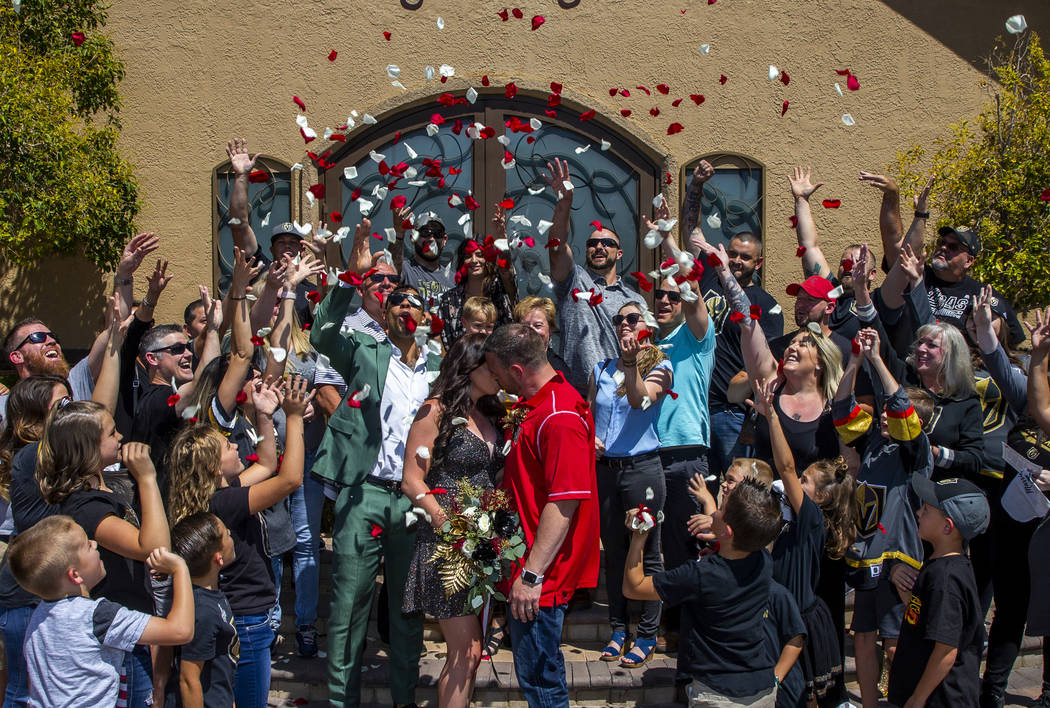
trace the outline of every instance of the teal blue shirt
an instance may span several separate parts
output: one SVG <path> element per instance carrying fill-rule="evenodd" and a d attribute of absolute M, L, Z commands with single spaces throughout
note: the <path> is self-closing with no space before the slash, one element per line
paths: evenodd
<path fill-rule="evenodd" d="M 714 328 L 710 322 L 703 340 L 698 340 L 684 321 L 665 338 L 659 341 L 660 345 L 672 345 L 662 349 L 672 364 L 675 376 L 673 391 L 679 395 L 676 399 L 666 395 L 658 413 L 657 430 L 662 447 L 709 445 L 710 439 L 708 393 L 714 363 L 716 339 Z"/>

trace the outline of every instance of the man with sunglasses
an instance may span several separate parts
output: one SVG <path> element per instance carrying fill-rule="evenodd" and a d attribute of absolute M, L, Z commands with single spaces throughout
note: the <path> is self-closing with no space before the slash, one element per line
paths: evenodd
<path fill-rule="evenodd" d="M 414 531 L 405 520 L 413 505 L 400 491 L 406 436 L 417 409 L 429 393 L 430 383 L 440 365 L 440 358 L 417 345 L 413 332 L 424 321 L 423 298 L 415 288 L 400 285 L 379 299 L 375 289 L 387 287 L 388 278 L 376 283 L 367 277 L 361 288 L 367 308 L 370 296 L 382 304 L 382 324 L 386 335 L 380 339 L 369 332 L 341 327 L 350 307 L 354 290 L 342 280 L 319 305 L 311 332 L 311 344 L 346 381 L 346 394 L 331 416 L 311 473 L 339 488 L 335 514 L 332 606 L 328 628 L 328 669 L 329 701 L 334 705 L 359 706 L 363 650 L 373 594 L 381 559 L 389 594 L 390 650 L 390 685 L 395 706 L 413 705 L 422 647 L 422 617 L 401 614 L 403 593 L 415 544 Z M 386 275 L 385 269 L 369 275 Z"/>
<path fill-rule="evenodd" d="M 557 197 L 548 240 L 558 244 L 549 248 L 550 270 L 557 302 L 558 328 L 560 334 L 561 356 L 567 367 L 564 373 L 567 379 L 582 395 L 586 394 L 590 373 L 600 360 L 617 358 L 620 352 L 615 328 L 611 320 L 624 304 L 633 302 L 644 306 L 644 299 L 636 292 L 627 287 L 617 273 L 617 265 L 623 254 L 618 235 L 607 228 L 600 228 L 592 232 L 586 242 L 585 268 L 576 264 L 570 242 L 570 221 L 573 193 L 567 161 L 555 158 L 553 164 L 548 163 L 549 174 L 543 175 Z"/>
<path fill-rule="evenodd" d="M 448 241 L 448 235 L 443 224 L 435 214 L 423 214 L 420 220 L 426 219 L 425 223 L 416 230 L 416 235 L 413 241 L 413 253 L 407 260 L 403 260 L 405 225 L 417 222 L 409 207 L 405 206 L 394 215 L 395 242 L 388 248 L 394 261 L 394 266 L 401 274 L 404 284 L 416 288 L 425 301 L 435 298 L 456 285 L 454 264 L 451 260 L 443 266 L 441 262 L 442 253 Z"/>

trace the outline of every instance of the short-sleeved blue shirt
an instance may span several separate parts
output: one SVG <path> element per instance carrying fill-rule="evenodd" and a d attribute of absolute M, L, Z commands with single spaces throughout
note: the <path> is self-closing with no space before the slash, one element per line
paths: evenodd
<path fill-rule="evenodd" d="M 665 338 L 660 340 L 659 345 L 672 345 L 663 351 L 672 364 L 675 374 L 675 383 L 673 390 L 677 395 L 677 400 L 667 395 L 660 408 L 657 423 L 657 431 L 661 445 L 665 447 L 680 446 L 709 446 L 710 434 L 708 395 L 715 360 L 716 338 L 714 328 L 710 322 L 703 339 L 698 340 L 684 321 Z"/>
<path fill-rule="evenodd" d="M 667 395 L 645 409 L 632 408 L 626 396 L 617 395 L 616 390 L 619 385 L 614 377 L 619 359 L 600 361 L 595 367 L 593 373 L 597 388 L 593 409 L 596 436 L 605 446 L 605 457 L 628 457 L 660 449 L 660 441 L 656 429 L 656 420 L 662 405 L 668 400 Z M 665 359 L 655 366 L 653 370 L 672 370 L 671 362 Z"/>

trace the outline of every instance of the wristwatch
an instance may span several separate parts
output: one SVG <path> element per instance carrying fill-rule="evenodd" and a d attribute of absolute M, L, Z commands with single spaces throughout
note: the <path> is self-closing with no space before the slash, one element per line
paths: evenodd
<path fill-rule="evenodd" d="M 931 213 L 927 211 L 920 211 L 916 210 L 913 215 L 917 218 L 925 219 L 929 219 Z"/>
<path fill-rule="evenodd" d="M 537 574 L 524 568 L 521 574 L 521 579 L 523 583 L 529 586 L 534 587 L 541 585 L 545 577 L 541 574 Z"/>

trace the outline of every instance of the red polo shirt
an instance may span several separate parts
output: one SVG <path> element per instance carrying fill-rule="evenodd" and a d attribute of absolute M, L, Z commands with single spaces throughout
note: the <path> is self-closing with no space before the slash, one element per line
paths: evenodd
<path fill-rule="evenodd" d="M 566 382 L 561 373 L 557 374 L 525 403 L 530 409 L 516 434 L 516 440 L 507 456 L 503 486 L 509 493 L 517 508 L 529 548 L 533 545 L 542 510 L 547 503 L 562 500 L 580 500 L 565 539 L 545 573 L 540 604 L 548 607 L 568 602 L 577 588 L 596 588 L 599 568 L 599 519 L 595 467 L 594 426 L 591 413 L 573 386 Z"/>

